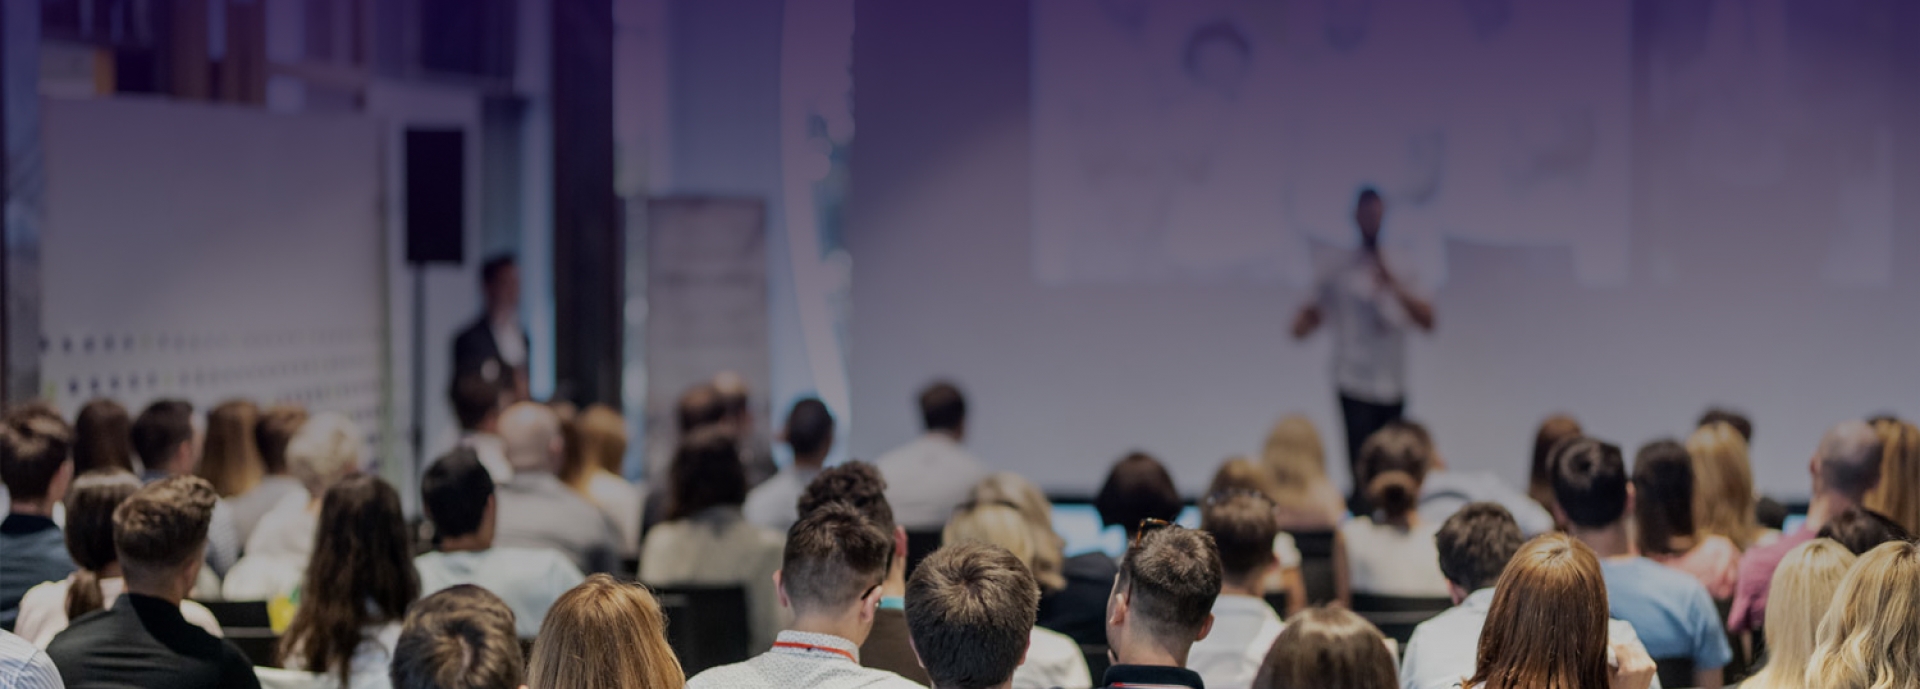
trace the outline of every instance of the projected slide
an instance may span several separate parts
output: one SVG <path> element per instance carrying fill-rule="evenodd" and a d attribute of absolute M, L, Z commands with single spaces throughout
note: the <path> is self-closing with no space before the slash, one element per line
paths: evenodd
<path fill-rule="evenodd" d="M 1389 200 L 1388 239 L 1419 258 L 1421 274 L 1445 280 L 1444 239 L 1569 247 L 1582 284 L 1617 285 L 1628 277 L 1629 199 L 1630 3 L 1618 2 L 1524 3 L 1504 0 L 1040 0 L 1034 4 L 1033 65 L 1033 270 L 1042 285 L 1147 282 L 1244 282 L 1305 284 L 1313 278 L 1312 247 L 1351 243 L 1353 194 L 1361 185 L 1376 185 Z"/>

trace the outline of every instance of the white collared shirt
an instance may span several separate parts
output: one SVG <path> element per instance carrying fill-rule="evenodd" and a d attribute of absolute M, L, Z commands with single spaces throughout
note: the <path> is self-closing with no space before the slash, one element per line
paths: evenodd
<path fill-rule="evenodd" d="M 709 669 L 687 680 L 686 689 L 910 689 L 926 689 L 920 685 L 891 672 L 860 666 L 858 645 L 846 639 L 835 636 L 783 630 L 770 651 L 743 662 Z"/>
<path fill-rule="evenodd" d="M 556 550 L 502 547 L 482 551 L 432 552 L 419 555 L 414 561 L 420 580 L 422 597 L 459 584 L 474 584 L 499 596 L 514 613 L 517 634 L 522 638 L 536 637 L 546 615 L 558 598 L 585 580 L 584 576 L 570 560 Z"/>
<path fill-rule="evenodd" d="M 886 498 L 893 511 L 896 523 L 909 530 L 942 529 L 955 508 L 969 499 L 975 486 L 989 474 L 984 464 L 952 437 L 943 433 L 934 432 L 926 434 L 881 456 L 874 464 L 887 483 Z"/>
<path fill-rule="evenodd" d="M 1315 294 L 1316 304 L 1333 333 L 1333 377 L 1340 392 L 1367 402 L 1392 404 L 1404 400 L 1406 385 L 1406 333 L 1414 325 L 1399 299 L 1379 281 L 1375 270 L 1363 250 L 1357 248 L 1340 253 L 1322 270 Z M 1403 286 L 1415 291 L 1417 282 L 1408 267 L 1409 263 L 1391 255 L 1383 259 Z"/>
<path fill-rule="evenodd" d="M 1403 689 L 1449 689 L 1459 686 L 1474 674 L 1480 634 L 1489 613 L 1495 591 L 1492 587 L 1474 591 L 1462 603 L 1419 625 L 1405 646 L 1399 678 Z M 1609 641 L 1639 646 L 1640 642 L 1631 624 L 1620 620 L 1609 620 Z M 1652 689 L 1661 689 L 1657 676 L 1653 681 Z"/>
<path fill-rule="evenodd" d="M 1012 678 L 1012 689 L 1092 689 L 1092 680 L 1082 649 L 1070 638 L 1057 632 L 1036 626 L 1031 630 L 1029 647 L 1024 661 L 1016 670 Z"/>
<path fill-rule="evenodd" d="M 1246 689 L 1251 686 L 1267 653 L 1285 626 L 1280 617 L 1265 600 L 1248 596 L 1222 594 L 1217 598 L 1212 611 L 1214 621 L 1208 636 L 1191 647 L 1187 667 L 1201 675 L 1208 689 Z"/>

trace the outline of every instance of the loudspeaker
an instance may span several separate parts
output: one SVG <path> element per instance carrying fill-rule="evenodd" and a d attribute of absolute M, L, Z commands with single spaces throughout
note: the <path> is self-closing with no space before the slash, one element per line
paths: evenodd
<path fill-rule="evenodd" d="M 407 261 L 415 264 L 438 263 L 461 264 L 464 254 L 465 167 L 464 132 L 459 129 L 408 129 L 405 133 L 405 205 Z"/>

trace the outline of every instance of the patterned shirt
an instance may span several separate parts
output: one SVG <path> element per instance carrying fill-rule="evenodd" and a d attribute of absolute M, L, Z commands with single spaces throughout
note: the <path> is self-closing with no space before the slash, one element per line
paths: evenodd
<path fill-rule="evenodd" d="M 846 639 L 835 636 L 783 630 L 779 635 L 772 650 L 743 662 L 709 669 L 688 680 L 686 689 L 790 689 L 796 687 L 811 689 L 925 689 L 921 686 L 893 673 L 861 666 L 858 661 L 858 645 Z"/>
<path fill-rule="evenodd" d="M 55 665 L 47 655 L 23 639 L 5 631 L 0 631 L 0 686 L 15 689 L 61 689 L 64 685 Z"/>

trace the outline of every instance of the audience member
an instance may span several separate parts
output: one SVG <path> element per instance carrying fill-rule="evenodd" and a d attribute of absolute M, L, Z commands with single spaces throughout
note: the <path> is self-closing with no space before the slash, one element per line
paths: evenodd
<path fill-rule="evenodd" d="M 1724 536 L 1698 530 L 1693 511 L 1695 490 L 1693 462 L 1686 449 L 1676 441 L 1662 440 L 1643 446 L 1636 455 L 1632 476 L 1636 543 L 1640 553 L 1650 559 L 1692 576 L 1704 586 L 1715 600 L 1726 600 L 1732 597 L 1737 580 L 1740 550 Z"/>
<path fill-rule="evenodd" d="M 199 454 L 196 447 L 196 432 L 193 425 L 193 407 L 183 400 L 163 399 L 151 403 L 134 421 L 129 432 L 130 441 L 143 466 L 142 480 L 149 483 L 171 476 L 194 474 Z M 242 543 L 238 538 L 238 528 L 231 508 L 223 504 L 217 504 L 212 515 L 207 537 L 206 562 L 217 576 L 224 577 L 239 559 Z"/>
<path fill-rule="evenodd" d="M 1379 509 L 1376 514 L 1357 518 L 1341 528 L 1347 549 L 1351 590 L 1356 593 L 1413 597 L 1446 597 L 1447 583 L 1437 566 L 1434 537 L 1440 525 L 1424 521 L 1418 510 L 1421 486 L 1432 463 L 1430 447 L 1417 432 L 1402 424 L 1393 424 L 1382 429 L 1367 440 L 1360 450 L 1358 467 L 1368 503 Z"/>
<path fill-rule="evenodd" d="M 640 579 L 654 586 L 737 584 L 746 587 L 754 649 L 769 649 L 783 623 L 772 576 L 780 567 L 781 538 L 746 521 L 741 511 L 747 489 L 735 437 L 719 428 L 697 430 L 676 452 L 668 480 L 671 489 L 667 520 L 647 534 L 640 560 Z"/>
<path fill-rule="evenodd" d="M 1021 514 L 1031 532 L 1036 549 L 1030 568 L 1041 590 L 1037 626 L 1065 634 L 1080 644 L 1100 645 L 1105 643 L 1104 621 L 1105 605 L 1118 566 L 1105 553 L 1088 553 L 1069 558 L 1065 556 L 1065 539 L 1053 529 L 1052 502 L 1036 484 L 1015 472 L 996 472 L 975 486 L 970 502 L 974 504 L 1000 503 L 1012 506 Z M 1082 630 L 1085 639 L 1074 635 L 1069 629 Z"/>
<path fill-rule="evenodd" d="M 196 476 L 172 476 L 145 485 L 114 510 L 113 540 L 125 581 L 125 592 L 107 609 L 93 611 L 77 618 L 47 646 L 47 654 L 56 664 L 69 689 L 116 689 L 122 687 L 189 687 L 256 688 L 260 685 L 246 656 L 236 647 L 187 621 L 181 612 L 182 602 L 194 585 L 205 557 L 208 530 L 219 498 L 208 483 Z"/>
<path fill-rule="evenodd" d="M 245 545 L 265 515 L 290 495 L 306 493 L 303 484 L 291 473 L 287 458 L 287 449 L 292 439 L 309 417 L 306 408 L 293 404 L 271 406 L 260 414 L 252 435 L 263 474 L 253 488 L 224 501 L 233 513 L 239 543 Z"/>
<path fill-rule="evenodd" d="M 910 531 L 935 531 L 941 529 L 954 508 L 967 500 L 970 490 L 989 473 L 983 464 L 962 445 L 967 429 L 968 405 L 961 391 L 950 382 L 934 382 L 920 392 L 918 399 L 924 435 L 881 456 L 874 464 L 888 481 L 888 500 L 894 509 L 897 522 Z"/>
<path fill-rule="evenodd" d="M 1727 424 L 1734 432 L 1738 434 L 1742 442 L 1751 445 L 1753 437 L 1753 427 L 1751 421 L 1744 413 L 1726 407 L 1709 407 L 1696 422 L 1696 429 L 1706 428 L 1717 423 Z"/>
<path fill-rule="evenodd" d="M 73 450 L 76 475 L 103 469 L 118 469 L 130 472 L 136 471 L 131 436 L 132 419 L 126 408 L 116 401 L 108 398 L 95 398 L 81 407 L 73 424 L 75 439 Z"/>
<path fill-rule="evenodd" d="M 997 503 L 977 503 L 960 507 L 943 531 L 943 544 L 949 548 L 970 542 L 994 546 L 1016 558 L 1024 578 L 1034 590 L 1031 617 L 1037 617 L 1038 583 L 1031 580 L 1032 563 L 1039 548 L 1024 517 L 1013 506 Z M 1030 642 L 1026 647 L 1025 660 L 1012 675 L 1012 688 L 1017 689 L 1091 689 L 1092 679 L 1079 646 L 1065 635 L 1028 623 Z M 909 628 L 914 627 L 913 615 L 908 613 Z"/>
<path fill-rule="evenodd" d="M 254 488 L 264 476 L 263 462 L 259 456 L 255 436 L 255 428 L 259 415 L 259 407 L 249 400 L 230 400 L 215 407 L 207 413 L 205 434 L 196 475 L 206 479 L 224 499 L 244 494 Z"/>
<path fill-rule="evenodd" d="M 816 508 L 801 518 L 789 532 L 776 582 L 783 602 L 793 611 L 793 622 L 768 651 L 748 661 L 706 670 L 687 681 L 687 689 L 742 689 L 806 687 L 821 689 L 856 687 L 909 689 L 921 686 L 890 672 L 860 666 L 858 652 L 872 625 L 883 595 L 882 587 L 895 552 L 895 541 L 851 506 L 838 502 Z"/>
<path fill-rule="evenodd" d="M 507 459 L 505 445 L 499 430 L 503 401 L 510 396 L 502 387 L 478 375 L 466 375 L 454 378 L 449 394 L 451 404 L 461 431 L 456 446 L 473 449 L 496 483 L 503 484 L 513 479 L 513 466 Z"/>
<path fill-rule="evenodd" d="M 483 313 L 457 335 L 452 349 L 455 377 L 474 376 L 509 394 L 517 401 L 529 398 L 528 371 L 531 347 L 529 334 L 520 322 L 521 280 L 516 258 L 508 253 L 488 257 L 481 267 L 481 282 L 484 305 Z"/>
<path fill-rule="evenodd" d="M 672 443 L 658 443 L 648 451 L 651 479 L 644 503 L 644 513 L 642 529 L 643 542 L 646 533 L 665 520 L 672 501 L 669 476 L 677 446 L 700 430 L 724 427 L 727 416 L 727 410 L 717 389 L 709 382 L 701 382 L 684 389 L 676 402 L 675 414 L 676 430 Z M 745 471 L 744 465 L 741 471 L 744 479 Z"/>
<path fill-rule="evenodd" d="M 1290 615 L 1304 609 L 1308 603 L 1301 566 L 1302 557 L 1292 536 L 1284 531 L 1278 531 L 1270 547 L 1278 566 L 1268 570 L 1256 593 L 1283 592 L 1287 598 L 1286 610 Z M 1250 460 L 1242 457 L 1234 457 L 1225 462 L 1216 470 L 1206 495 L 1210 498 L 1241 493 L 1255 494 L 1266 499 L 1275 517 L 1276 529 L 1278 524 L 1277 489 L 1269 474 Z"/>
<path fill-rule="evenodd" d="M 722 424 L 731 429 L 738 441 L 740 457 L 749 488 L 757 487 L 775 474 L 778 468 L 773 459 L 771 441 L 759 428 L 756 417 L 752 410 L 752 392 L 745 378 L 734 371 L 721 371 L 714 376 L 711 383 L 718 396 L 723 412 Z"/>
<path fill-rule="evenodd" d="M 381 479 L 360 474 L 337 483 L 324 494 L 314 551 L 299 592 L 298 608 L 281 641 L 280 654 L 284 667 L 339 677 L 341 689 L 370 689 L 387 685 L 388 670 L 408 606 L 419 597 L 420 585 L 411 560 L 405 519 L 397 492 Z"/>
<path fill-rule="evenodd" d="M 1558 444 L 1581 436 L 1583 431 L 1577 420 L 1568 415 L 1556 414 L 1543 420 L 1536 431 L 1532 448 L 1529 488 L 1528 495 L 1541 506 L 1551 512 L 1554 506 L 1552 478 L 1549 462 L 1552 451 Z"/>
<path fill-rule="evenodd" d="M 74 441 L 73 431 L 51 409 L 32 405 L 9 410 L 0 421 L 0 478 L 10 496 L 9 513 L 0 523 L 0 629 L 13 630 L 24 593 L 42 582 L 63 579 L 75 570 L 58 524 L 54 520 L 55 508 L 65 497 L 75 472 L 70 452 Z"/>
<path fill-rule="evenodd" d="M 46 648 L 55 636 L 69 626 L 70 620 L 90 612 L 112 606 L 120 598 L 126 587 L 115 549 L 113 517 L 116 509 L 140 488 L 140 483 L 131 473 L 120 470 L 106 470 L 85 475 L 76 479 L 67 496 L 66 549 L 78 569 L 62 580 L 42 583 L 29 590 L 21 600 L 15 632 L 40 648 Z M 222 636 L 221 627 L 210 611 L 194 601 L 182 601 L 180 612 L 186 620 L 216 636 Z"/>
<path fill-rule="evenodd" d="M 299 584 L 313 554 L 324 496 L 338 483 L 358 474 L 365 462 L 365 440 L 358 426 L 345 416 L 335 413 L 321 413 L 308 419 L 288 442 L 287 457 L 290 473 L 300 481 L 303 490 L 289 492 L 254 525 L 244 556 L 226 577 L 220 590 L 226 599 L 239 601 L 268 600 L 291 593 Z"/>
<path fill-rule="evenodd" d="M 1914 536 L 1889 518 L 1859 505 L 1849 508 L 1819 529 L 1816 537 L 1836 541 L 1857 555 L 1863 555 L 1885 542 L 1912 540 Z"/>
<path fill-rule="evenodd" d="M 894 673 L 920 684 L 930 682 L 912 649 L 904 608 L 906 557 L 907 551 L 905 530 L 896 525 L 885 495 L 887 485 L 876 468 L 869 464 L 853 461 L 825 470 L 808 485 L 797 501 L 797 514 L 803 519 L 824 505 L 839 503 L 851 507 L 892 539 L 894 550 L 882 587 L 881 604 L 875 612 L 870 632 L 858 651 L 859 661 L 863 666 Z"/>
<path fill-rule="evenodd" d="M 1107 687 L 1165 686 L 1203 689 L 1201 676 L 1186 668 L 1192 644 L 1206 637 L 1213 622 L 1211 611 L 1222 587 L 1223 567 L 1211 535 L 1151 520 L 1141 525 L 1121 562 L 1110 599 L 1107 623 L 1109 645 L 1114 664 L 1108 669 L 1102 684 Z"/>
<path fill-rule="evenodd" d="M 395 647 L 388 677 L 393 689 L 519 689 L 526 675 L 522 652 L 515 636 L 515 613 L 498 597 L 481 587 L 463 583 L 423 598 L 409 610 Z"/>
<path fill-rule="evenodd" d="M 496 477 L 498 514 L 495 544 L 500 546 L 556 549 L 571 559 L 577 568 L 586 573 L 608 573 L 618 571 L 621 559 L 631 551 L 621 547 L 620 531 L 605 515 L 566 486 L 557 476 L 564 447 L 558 416 L 546 406 L 522 402 L 504 411 L 499 425 L 506 455 L 513 469 L 513 478 L 502 484 Z"/>
<path fill-rule="evenodd" d="M 926 558 L 909 582 L 906 603 L 914 648 L 921 664 L 927 668 L 931 689 L 1017 689 L 1021 687 L 1087 687 L 1086 667 L 1071 642 L 1065 640 L 1079 666 L 1079 676 L 1039 684 L 1020 675 L 1035 663 L 1030 633 L 1040 631 L 1033 626 L 1038 606 L 1039 589 L 1026 566 L 1014 554 L 988 543 L 950 544 Z"/>
<path fill-rule="evenodd" d="M 1879 481 L 1883 447 L 1878 435 L 1864 422 L 1851 420 L 1837 424 L 1824 434 L 1809 466 L 1812 484 L 1812 493 L 1805 524 L 1796 532 L 1784 535 L 1777 542 L 1750 550 L 1743 556 L 1727 628 L 1735 633 L 1758 630 L 1764 622 L 1767 597 L 1775 568 L 1789 550 L 1816 537 L 1822 528 L 1849 509 L 1860 505 Z"/>
<path fill-rule="evenodd" d="M 1274 552 L 1275 537 L 1280 534 L 1271 499 L 1257 492 L 1213 492 L 1202 507 L 1201 528 L 1213 537 L 1222 565 L 1221 591 L 1212 607 L 1213 622 L 1210 633 L 1191 647 L 1188 667 L 1200 675 L 1210 689 L 1243 689 L 1250 687 L 1275 639 L 1284 628 L 1280 617 L 1264 598 L 1266 582 L 1281 565 Z"/>
<path fill-rule="evenodd" d="M 1843 580 L 1858 557 L 1838 543 L 1823 538 L 1795 545 L 1780 562 L 1768 590 L 1770 603 L 1766 612 L 1767 648 L 1766 665 L 1740 685 L 1743 689 L 1803 689 L 1807 688 L 1806 673 L 1817 640 L 1816 634 Z"/>
<path fill-rule="evenodd" d="M 1094 500 L 1094 506 L 1106 528 L 1121 526 L 1130 542 L 1137 537 L 1140 525 L 1147 520 L 1174 521 L 1186 506 L 1165 466 L 1151 455 L 1136 451 L 1124 456 L 1112 467 Z"/>
<path fill-rule="evenodd" d="M 1610 638 L 1607 630 L 1610 584 L 1604 583 L 1603 564 L 1584 542 L 1560 533 L 1539 536 L 1522 547 L 1499 577 L 1478 642 L 1474 674 L 1460 685 L 1469 689 L 1645 689 L 1654 682 L 1656 663 L 1638 648 Z M 1564 498 L 1566 491 L 1556 488 L 1556 501 Z"/>
<path fill-rule="evenodd" d="M 644 493 L 622 475 L 628 438 L 624 420 L 620 413 L 605 405 L 596 404 L 588 407 L 563 427 L 566 437 L 560 477 L 572 489 L 600 509 L 619 528 L 624 548 L 636 550 L 640 541 Z"/>
<path fill-rule="evenodd" d="M 1861 556 L 1841 582 L 1828 611 L 1819 625 L 1814 650 L 1808 662 L 1805 677 L 1807 685 L 1827 689 L 1875 689 L 1889 687 L 1911 687 L 1920 674 L 1920 611 L 1920 544 L 1904 541 L 1886 543 Z"/>
<path fill-rule="evenodd" d="M 795 403 L 786 418 L 780 437 L 792 450 L 792 463 L 752 489 L 743 506 L 743 513 L 751 523 L 776 532 L 785 532 L 797 518 L 795 503 L 802 491 L 821 471 L 834 443 L 835 421 L 825 404 L 814 398 L 806 398 Z"/>
<path fill-rule="evenodd" d="M 1702 534 L 1724 536 L 1742 550 L 1757 544 L 1764 532 L 1758 525 L 1755 508 L 1757 499 L 1752 477 L 1747 440 L 1731 424 L 1716 422 L 1698 429 L 1687 439 L 1685 447 L 1693 462 L 1694 483 L 1693 510 L 1697 528 Z"/>
<path fill-rule="evenodd" d="M 1373 625 L 1354 613 L 1341 608 L 1313 608 L 1305 611 L 1289 624 L 1259 663 L 1258 674 L 1250 686 L 1260 689 L 1395 689 L 1396 683 L 1393 655 L 1385 639 Z"/>
<path fill-rule="evenodd" d="M 1599 558 L 1611 615 L 1630 622 L 1654 659 L 1688 659 L 1693 663 L 1698 688 L 1715 689 L 1722 685 L 1723 669 L 1731 660 L 1731 651 L 1714 603 L 1704 586 L 1688 575 L 1639 556 L 1629 533 L 1629 515 L 1633 510 L 1634 495 L 1619 447 L 1589 437 L 1561 443 L 1552 456 L 1557 517 L 1568 524 L 1568 533 L 1593 550 Z"/>
<path fill-rule="evenodd" d="M 65 685 L 54 663 L 43 651 L 27 641 L 4 630 L 0 630 L 0 685 L 15 689 L 62 689 Z"/>
<path fill-rule="evenodd" d="M 1425 523 L 1440 524 L 1470 502 L 1493 502 L 1504 506 L 1526 535 L 1533 536 L 1553 530 L 1555 526 L 1550 512 L 1531 499 L 1529 495 L 1511 487 L 1495 473 L 1484 471 L 1457 471 L 1450 467 L 1434 442 L 1429 429 L 1419 422 L 1404 419 L 1390 424 L 1403 426 L 1417 436 L 1426 446 L 1430 458 L 1429 469 L 1422 483 L 1418 510 Z"/>
<path fill-rule="evenodd" d="M 667 620 L 656 599 L 642 586 L 618 581 L 605 574 L 594 574 L 559 600 L 549 613 L 534 644 L 528 664 L 527 686 L 542 689 L 679 689 L 690 686 L 665 636 Z"/>
<path fill-rule="evenodd" d="M 1271 428 L 1265 440 L 1260 461 L 1274 480 L 1281 528 L 1288 531 L 1326 531 L 1335 529 L 1346 516 L 1346 500 L 1334 486 L 1327 473 L 1324 445 L 1316 428 L 1305 416 L 1294 414 L 1282 418 Z"/>
<path fill-rule="evenodd" d="M 1920 428 L 1909 422 L 1892 417 L 1875 420 L 1872 425 L 1882 442 L 1881 481 L 1865 498 L 1865 506 L 1890 518 L 1910 533 L 1920 533 Z"/>
<path fill-rule="evenodd" d="M 421 477 L 422 507 L 434 530 L 438 550 L 414 558 L 422 592 L 430 593 L 465 584 L 479 585 L 501 598 L 513 610 L 520 638 L 533 638 L 555 600 L 585 580 L 583 574 L 563 555 L 552 549 L 493 547 L 498 518 L 495 485 L 471 448 L 458 448 L 436 460 Z"/>

